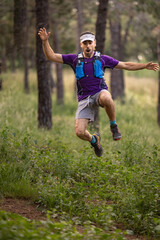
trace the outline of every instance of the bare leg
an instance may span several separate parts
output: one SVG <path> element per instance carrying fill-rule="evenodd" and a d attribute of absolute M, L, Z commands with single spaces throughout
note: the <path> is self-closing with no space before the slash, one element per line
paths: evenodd
<path fill-rule="evenodd" d="M 76 119 L 75 124 L 75 132 L 77 136 L 83 140 L 85 140 L 91 142 L 92 138 L 92 135 L 86 130 L 88 125 L 88 121 L 90 120 L 86 119 Z"/>
<path fill-rule="evenodd" d="M 110 121 L 114 121 L 116 117 L 115 114 L 115 106 L 112 98 L 110 93 L 106 90 L 104 90 L 100 93 L 99 98 L 99 104 L 103 107 L 104 107 L 106 112 L 108 116 Z"/>
<path fill-rule="evenodd" d="M 110 126 L 113 138 L 113 140 L 115 140 L 116 141 L 121 139 L 121 137 L 122 137 L 120 132 L 119 132 L 117 124 L 113 121 L 117 120 L 115 118 L 115 108 L 113 100 L 110 93 L 106 90 L 105 90 L 101 92 L 99 96 L 99 104 L 105 108 L 105 110 L 108 115 L 110 121 L 112 122 Z"/>
<path fill-rule="evenodd" d="M 75 132 L 77 136 L 83 140 L 91 142 L 92 139 L 92 135 L 86 130 L 88 125 L 88 119 L 76 119 L 75 124 Z M 91 143 L 91 144 L 94 148 L 94 150 L 95 154 L 99 157 L 101 157 L 103 153 L 103 149 L 100 144 L 100 139 L 99 135 L 94 134 L 95 139 L 96 141 L 95 143 Z"/>

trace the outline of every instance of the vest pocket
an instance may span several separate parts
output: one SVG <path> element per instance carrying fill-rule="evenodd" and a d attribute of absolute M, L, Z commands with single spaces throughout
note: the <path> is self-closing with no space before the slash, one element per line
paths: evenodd
<path fill-rule="evenodd" d="M 85 62 L 81 62 L 81 63 L 76 65 L 76 79 L 78 80 L 84 77 L 85 76 L 83 67 L 84 63 Z"/>
<path fill-rule="evenodd" d="M 100 60 L 95 59 L 94 64 L 94 76 L 98 78 L 103 78 L 102 64 Z"/>

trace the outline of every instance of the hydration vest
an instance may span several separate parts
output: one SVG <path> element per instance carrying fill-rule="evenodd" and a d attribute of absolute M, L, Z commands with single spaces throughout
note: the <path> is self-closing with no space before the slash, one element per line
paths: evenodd
<path fill-rule="evenodd" d="M 103 75 L 102 64 L 100 60 L 100 56 L 101 56 L 100 52 L 96 51 L 94 56 L 93 58 L 93 62 L 94 76 L 92 76 L 98 78 L 102 79 L 104 74 Z M 82 52 L 80 52 L 77 57 L 78 59 L 76 67 L 76 79 L 79 80 L 85 77 L 87 77 L 87 75 L 85 75 L 84 68 L 84 63 L 85 65 L 84 58 Z"/>

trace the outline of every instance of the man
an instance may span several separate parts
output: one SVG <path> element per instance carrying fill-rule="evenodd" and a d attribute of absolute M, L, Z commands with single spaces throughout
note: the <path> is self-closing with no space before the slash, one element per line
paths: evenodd
<path fill-rule="evenodd" d="M 145 69 L 157 71 L 159 69 L 159 65 L 155 63 L 150 62 L 146 64 L 140 63 L 126 62 L 122 62 L 112 58 L 106 55 L 100 55 L 100 53 L 95 50 L 96 46 L 96 42 L 95 35 L 91 32 L 85 32 L 81 34 L 80 39 L 80 45 L 83 51 L 77 55 L 73 54 L 67 54 L 65 55 L 54 52 L 49 43 L 48 39 L 50 35 L 50 32 L 47 33 L 45 28 L 41 28 L 38 34 L 41 38 L 44 52 L 47 59 L 54 62 L 59 63 L 69 64 L 71 66 L 75 73 L 77 81 L 77 88 L 78 100 L 79 102 L 76 114 L 75 127 L 75 132 L 77 136 L 83 140 L 90 142 L 94 149 L 95 153 L 98 157 L 102 156 L 103 150 L 100 144 L 100 137 L 97 133 L 92 135 L 88 132 L 87 128 L 89 121 L 94 121 L 95 109 L 100 106 L 104 108 L 109 118 L 110 122 L 110 128 L 113 136 L 113 140 L 121 140 L 121 134 L 118 129 L 117 122 L 116 124 L 115 108 L 113 100 L 103 77 L 105 68 L 113 68 L 129 70 L 136 70 Z"/>

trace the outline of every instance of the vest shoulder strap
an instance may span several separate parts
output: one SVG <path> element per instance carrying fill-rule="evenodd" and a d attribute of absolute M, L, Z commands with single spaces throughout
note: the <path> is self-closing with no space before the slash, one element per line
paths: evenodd
<path fill-rule="evenodd" d="M 94 59 L 95 58 L 96 59 L 100 59 L 101 55 L 102 54 L 98 51 L 95 51 Z M 83 60 L 84 58 L 83 53 L 81 52 L 79 52 L 77 56 L 78 60 Z"/>
<path fill-rule="evenodd" d="M 94 57 L 94 58 L 99 59 L 100 59 L 101 55 L 102 54 L 98 51 L 96 51 Z"/>
<path fill-rule="evenodd" d="M 81 62 L 84 62 L 84 58 L 82 52 L 79 52 L 77 56 L 78 62 L 78 64 L 81 64 Z"/>
<path fill-rule="evenodd" d="M 80 51 L 77 56 L 78 58 L 79 59 L 85 58 L 83 56 L 83 55 L 82 51 L 81 53 Z"/>

